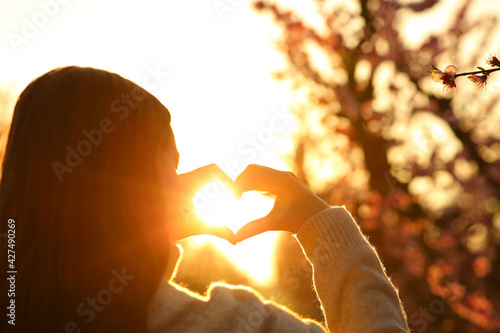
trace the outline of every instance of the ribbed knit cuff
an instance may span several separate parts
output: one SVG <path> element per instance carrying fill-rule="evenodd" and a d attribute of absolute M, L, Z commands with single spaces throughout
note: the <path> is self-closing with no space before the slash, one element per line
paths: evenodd
<path fill-rule="evenodd" d="M 333 259 L 349 249 L 361 246 L 366 246 L 367 242 L 359 227 L 352 217 L 350 213 L 343 207 L 334 207 L 321 211 L 307 220 L 300 228 L 296 236 L 306 255 L 311 262 L 316 261 L 322 262 Z"/>

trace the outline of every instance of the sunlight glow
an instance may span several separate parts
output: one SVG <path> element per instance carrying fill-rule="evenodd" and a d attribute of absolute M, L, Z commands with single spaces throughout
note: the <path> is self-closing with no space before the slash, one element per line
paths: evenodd
<path fill-rule="evenodd" d="M 245 224 L 253 220 L 267 215 L 271 210 L 275 201 L 254 191 L 243 193 L 242 197 L 238 200 L 234 198 L 229 190 L 221 184 L 217 182 L 212 182 L 201 189 L 197 196 L 195 196 L 194 201 L 198 213 L 207 223 L 215 225 L 225 225 L 235 232 Z M 272 255 L 277 235 L 274 233 L 266 233 L 246 240 L 234 246 L 226 242 L 214 242 L 221 251 L 243 270 L 248 273 L 249 277 L 256 283 L 263 284 L 268 284 L 273 279 L 273 257 Z M 210 241 L 214 238 L 204 237 L 197 237 L 196 241 L 201 242 Z"/>
<path fill-rule="evenodd" d="M 30 30 L 25 25 L 33 24 L 33 18 L 47 15 L 38 0 L 0 2 L 0 12 L 4 13 L 0 25 L 0 30 L 6 37 L 14 35 L 23 37 L 21 45 L 12 44 L 11 38 L 3 38 L 0 43 L 4 61 L 0 65 L 0 87 L 5 87 L 12 95 L 12 102 L 30 81 L 53 68 L 68 65 L 92 66 L 115 72 L 139 84 L 157 97 L 170 111 L 178 148 L 182 155 L 179 169 L 184 172 L 215 162 L 230 176 L 236 176 L 250 163 L 260 164 L 279 169 L 288 169 L 276 152 L 275 145 L 281 135 L 286 136 L 293 122 L 280 110 L 281 118 L 285 119 L 281 131 L 273 132 L 273 142 L 258 142 L 258 148 L 248 149 L 250 140 L 260 134 L 276 116 L 272 109 L 284 110 L 291 98 L 289 85 L 271 80 L 269 73 L 286 65 L 284 59 L 276 51 L 271 39 L 273 32 L 280 33 L 271 20 L 265 20 L 250 9 L 251 3 L 233 3 L 223 17 L 212 6 L 200 1 L 197 7 L 188 2 L 151 1 L 141 2 L 125 0 L 70 2 L 59 6 L 46 22 Z M 214 243 L 252 278 L 263 283 L 272 276 L 272 264 L 276 233 L 265 233 L 234 246 L 207 236 L 194 237 L 188 241 L 209 241 Z M 272 208 L 272 201 L 250 192 L 238 205 L 219 199 L 213 202 L 217 207 L 201 212 L 207 220 L 228 224 L 235 230 L 254 217 L 264 216 Z M 226 217 L 217 218 L 216 209 L 221 209 Z M 309 12 L 314 12 L 314 6 L 309 6 Z M 29 31 L 29 36 L 23 36 L 23 31 Z M 198 199 L 203 208 L 203 197 Z"/>
<path fill-rule="evenodd" d="M 233 232 L 237 232 L 243 225 L 250 221 L 264 216 L 268 214 L 274 205 L 274 201 L 262 195 L 255 191 L 247 192 L 243 193 L 241 199 L 237 200 L 232 194 L 229 189 L 225 187 L 219 182 L 212 182 L 201 189 L 194 199 L 195 206 L 199 215 L 208 223 L 214 225 L 227 225 Z"/>

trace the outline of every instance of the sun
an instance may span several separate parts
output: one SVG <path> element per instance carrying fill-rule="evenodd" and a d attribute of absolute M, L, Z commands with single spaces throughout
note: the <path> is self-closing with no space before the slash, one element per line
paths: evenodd
<path fill-rule="evenodd" d="M 234 197 L 228 188 L 218 181 L 214 181 L 204 186 L 193 199 L 198 215 L 207 223 L 214 225 L 226 225 L 235 233 L 245 224 L 253 220 L 264 216 L 268 214 L 274 205 L 274 200 L 260 194 L 255 191 L 245 192 L 239 200 Z"/>
<path fill-rule="evenodd" d="M 212 182 L 200 190 L 193 200 L 199 216 L 207 223 L 217 225 L 225 225 L 235 232 L 245 224 L 253 220 L 267 215 L 272 209 L 275 201 L 254 191 L 244 193 L 238 201 L 225 186 L 218 182 Z M 277 235 L 276 233 L 266 233 L 251 238 L 239 243 L 235 246 L 225 242 L 215 242 L 218 248 L 226 255 L 237 265 L 246 272 L 255 283 L 262 284 L 269 284 L 273 278 L 273 253 Z M 197 241 L 209 241 L 214 239 L 212 237 L 197 237 Z"/>

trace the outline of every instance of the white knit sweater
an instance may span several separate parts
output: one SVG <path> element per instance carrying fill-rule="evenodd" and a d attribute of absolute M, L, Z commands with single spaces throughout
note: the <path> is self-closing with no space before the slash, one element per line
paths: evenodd
<path fill-rule="evenodd" d="M 305 320 L 285 308 L 274 303 L 263 300 L 249 288 L 215 284 L 210 289 L 207 297 L 203 298 L 167 281 L 162 282 L 149 308 L 148 332 L 214 332 L 221 333 L 232 332 L 241 333 L 268 332 L 381 332 L 408 332 L 405 315 L 396 291 L 387 276 L 378 256 L 361 232 L 351 215 L 342 207 L 333 207 L 317 214 L 306 221 L 297 234 L 297 238 L 306 256 L 313 266 L 313 277 L 315 289 L 322 306 L 327 328 L 311 320 Z"/>

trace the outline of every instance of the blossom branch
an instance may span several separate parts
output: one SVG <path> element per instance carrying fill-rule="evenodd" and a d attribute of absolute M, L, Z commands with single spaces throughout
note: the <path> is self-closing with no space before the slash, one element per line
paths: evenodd
<path fill-rule="evenodd" d="M 491 68 L 493 69 L 483 70 L 475 71 L 471 72 L 467 72 L 459 73 L 455 74 L 455 77 L 466 76 L 466 75 L 481 74 L 485 74 L 490 75 L 488 74 L 500 70 L 500 68 Z"/>
<path fill-rule="evenodd" d="M 448 66 L 442 71 L 435 66 L 431 64 L 432 71 L 430 72 L 434 81 L 436 82 L 440 82 L 444 85 L 444 89 L 452 90 L 456 87 L 455 78 L 462 76 L 468 76 L 468 79 L 477 87 L 481 89 L 486 85 L 487 79 L 490 73 L 500 70 L 500 60 L 494 55 L 490 55 L 490 57 L 485 59 L 487 64 L 495 68 L 486 69 L 478 67 L 479 71 L 477 71 L 458 73 L 457 67 L 453 65 Z"/>

